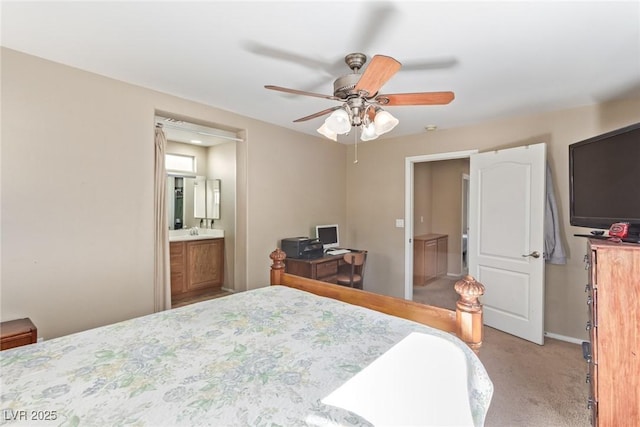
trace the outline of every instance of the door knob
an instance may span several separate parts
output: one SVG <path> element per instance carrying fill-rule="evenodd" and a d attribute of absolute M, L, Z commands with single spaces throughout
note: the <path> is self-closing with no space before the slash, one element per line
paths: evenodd
<path fill-rule="evenodd" d="M 528 257 L 530 256 L 534 258 L 538 258 L 540 257 L 540 253 L 538 251 L 534 251 L 529 254 L 525 255 L 522 255 L 522 257 Z"/>

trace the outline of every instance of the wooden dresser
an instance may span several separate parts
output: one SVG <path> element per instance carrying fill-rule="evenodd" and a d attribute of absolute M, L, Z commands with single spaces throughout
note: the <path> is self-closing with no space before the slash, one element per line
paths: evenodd
<path fill-rule="evenodd" d="M 587 377 L 590 392 L 588 406 L 591 412 L 591 425 L 608 427 L 621 426 L 640 426 L 640 244 L 615 243 L 604 240 L 589 239 L 587 256 L 589 272 L 589 282 L 586 287 L 589 318 L 587 325 L 591 342 L 583 344 L 583 351 L 589 367 Z"/>
<path fill-rule="evenodd" d="M 0 333 L 1 337 L 0 350 L 3 350 L 30 344 L 37 342 L 37 329 L 29 318 L 24 318 L 0 323 Z"/>
<path fill-rule="evenodd" d="M 448 250 L 448 235 L 431 233 L 414 237 L 414 269 L 413 282 L 414 286 L 421 286 L 436 278 L 447 274 L 448 264 L 447 256 Z"/>

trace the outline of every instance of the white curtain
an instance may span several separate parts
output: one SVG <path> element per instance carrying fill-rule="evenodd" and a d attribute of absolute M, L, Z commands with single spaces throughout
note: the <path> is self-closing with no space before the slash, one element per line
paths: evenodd
<path fill-rule="evenodd" d="M 154 194 L 155 209 L 154 256 L 154 312 L 166 310 L 171 308 L 170 269 L 169 254 L 169 243 L 167 215 L 167 188 L 167 177 L 165 165 L 166 137 L 160 125 L 156 125 L 155 132 L 155 171 Z"/>

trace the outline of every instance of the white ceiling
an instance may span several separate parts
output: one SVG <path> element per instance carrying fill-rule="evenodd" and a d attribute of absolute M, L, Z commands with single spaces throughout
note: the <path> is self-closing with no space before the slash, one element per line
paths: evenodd
<path fill-rule="evenodd" d="M 293 124 L 293 120 L 336 105 L 336 101 L 306 96 L 296 96 L 264 89 L 269 84 L 329 95 L 333 93 L 333 79 L 350 71 L 342 60 L 350 51 L 393 56 L 404 66 L 379 92 L 383 93 L 454 91 L 457 98 L 446 106 L 403 106 L 387 108 L 401 122 L 387 137 L 421 133 L 427 125 L 437 125 L 440 130 L 506 117 L 574 107 L 640 94 L 640 1 L 496 1 L 419 1 L 363 2 L 296 1 L 102 2 L 2 2 L 1 42 L 3 46 L 75 67 L 192 100 L 313 135 L 324 118 Z"/>

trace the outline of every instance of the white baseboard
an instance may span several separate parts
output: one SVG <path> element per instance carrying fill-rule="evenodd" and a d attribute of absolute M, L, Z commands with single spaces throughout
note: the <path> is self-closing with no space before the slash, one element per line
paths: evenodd
<path fill-rule="evenodd" d="M 233 289 L 228 288 L 224 287 L 222 287 L 221 290 L 226 291 L 231 293 L 235 293 L 236 291 Z"/>
<path fill-rule="evenodd" d="M 553 333 L 548 332 L 544 332 L 545 336 L 549 338 L 555 339 L 580 345 L 586 340 L 565 336 Z"/>

